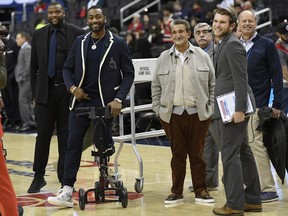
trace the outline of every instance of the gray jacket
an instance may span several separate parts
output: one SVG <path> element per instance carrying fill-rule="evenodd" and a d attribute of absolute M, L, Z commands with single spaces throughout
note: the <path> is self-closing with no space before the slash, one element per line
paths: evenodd
<path fill-rule="evenodd" d="M 17 82 L 26 81 L 27 79 L 30 83 L 30 68 L 31 50 L 31 46 L 28 42 L 25 47 L 20 49 L 17 60 L 17 63 L 15 67 L 15 78 Z"/>

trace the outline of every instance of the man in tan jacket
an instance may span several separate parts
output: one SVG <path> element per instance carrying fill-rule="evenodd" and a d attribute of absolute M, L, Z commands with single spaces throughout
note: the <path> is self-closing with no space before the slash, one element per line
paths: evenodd
<path fill-rule="evenodd" d="M 153 109 L 159 118 L 164 129 L 171 144 L 172 158 L 171 162 L 172 174 L 172 184 L 171 193 L 165 200 L 165 204 L 177 203 L 183 201 L 183 187 L 186 171 L 186 161 L 187 155 L 189 156 L 190 166 L 195 196 L 195 201 L 209 203 L 214 202 L 214 199 L 209 195 L 206 185 L 205 163 L 202 157 L 204 146 L 205 137 L 210 123 L 210 118 L 213 113 L 214 101 L 214 94 L 215 78 L 213 64 L 208 54 L 204 52 L 201 48 L 195 47 L 188 41 L 191 35 L 190 25 L 187 21 L 179 19 L 173 21 L 170 26 L 171 28 L 171 35 L 174 45 L 168 50 L 164 51 L 158 59 L 154 77 L 152 83 L 152 99 Z"/>

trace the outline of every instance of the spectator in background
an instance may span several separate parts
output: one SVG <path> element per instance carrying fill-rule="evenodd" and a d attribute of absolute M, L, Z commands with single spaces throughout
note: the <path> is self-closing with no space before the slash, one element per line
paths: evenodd
<path fill-rule="evenodd" d="M 19 90 L 19 105 L 20 115 L 23 123 L 19 131 L 21 132 L 25 132 L 35 128 L 35 122 L 34 109 L 32 105 L 32 95 L 30 81 L 30 68 L 31 50 L 31 46 L 29 43 L 29 38 L 28 34 L 24 32 L 19 32 L 16 37 L 17 46 L 21 47 L 18 56 L 17 63 L 15 69 L 15 78 L 18 84 Z"/>
<path fill-rule="evenodd" d="M 283 82 L 283 91 L 282 98 L 283 96 L 282 103 L 282 109 L 286 115 L 288 112 L 288 66 L 288 22 L 283 22 L 278 25 L 278 29 L 277 32 L 279 36 L 279 38 L 276 42 L 276 47 L 278 51 L 280 58 L 282 68 Z"/>
<path fill-rule="evenodd" d="M 97 6 L 95 5 L 102 7 L 106 6 L 105 5 L 105 0 L 89 0 L 88 4 L 87 5 L 87 9 L 88 9 L 92 6 Z"/>
<path fill-rule="evenodd" d="M 257 11 L 254 9 L 253 3 L 252 5 L 251 1 L 247 0 L 249 1 L 245 1 L 243 4 L 242 8 L 243 12 L 244 10 L 248 10 L 254 13 Z M 257 24 L 260 20 L 260 16 L 258 15 L 257 14 L 256 18 Z"/>
<path fill-rule="evenodd" d="M 190 19 L 194 17 L 200 18 L 199 19 L 200 21 L 204 21 L 205 16 L 205 12 L 203 8 L 200 0 L 195 0 L 194 4 L 193 2 L 192 10 L 189 17 L 190 17 Z"/>
<path fill-rule="evenodd" d="M 83 26 L 83 28 L 86 24 L 85 25 L 86 15 L 86 6 L 82 5 L 84 6 L 80 7 L 79 11 L 77 12 L 76 16 L 79 21 L 79 26 Z"/>
<path fill-rule="evenodd" d="M 156 24 L 152 26 L 151 32 L 151 36 L 152 38 L 151 42 L 153 45 L 154 46 L 158 46 L 156 45 L 162 44 L 163 41 L 164 27 L 163 19 L 162 18 L 158 18 Z"/>
<path fill-rule="evenodd" d="M 115 27 L 110 27 L 109 30 L 113 33 L 117 35 L 119 35 L 119 30 Z"/>
<path fill-rule="evenodd" d="M 143 17 L 143 32 L 145 36 L 149 41 L 151 43 L 152 40 L 151 31 L 153 25 L 152 24 L 150 18 L 148 14 L 144 14 Z"/>
<path fill-rule="evenodd" d="M 22 125 L 20 113 L 19 109 L 18 98 L 19 92 L 18 85 L 15 79 L 15 68 L 20 47 L 18 47 L 16 42 L 14 38 L 10 35 L 6 26 L 2 25 L 0 28 L 1 33 L 0 38 L 5 43 L 6 49 L 6 55 L 7 80 L 6 88 L 1 89 L 2 97 L 3 101 L 5 105 L 6 117 L 4 126 L 5 130 L 17 132 Z"/>
<path fill-rule="evenodd" d="M 138 13 L 135 13 L 133 17 L 133 19 L 131 23 L 129 25 L 127 31 L 134 33 L 137 38 L 138 36 L 139 31 L 142 31 L 144 29 L 143 26 L 143 25 L 140 19 L 141 17 L 142 16 Z"/>
<path fill-rule="evenodd" d="M 34 12 L 37 13 L 43 13 L 45 12 L 47 7 L 46 4 L 43 0 L 37 0 L 37 1 L 34 7 Z"/>
<path fill-rule="evenodd" d="M 254 13 L 257 11 L 255 10 L 252 3 L 250 2 L 252 1 L 247 0 L 249 1 L 245 1 L 242 7 L 243 10 L 249 10 Z"/>
<path fill-rule="evenodd" d="M 179 19 L 177 18 L 188 20 L 188 12 L 184 9 L 182 7 L 180 2 L 179 1 L 175 1 L 173 4 L 173 19 Z"/>
<path fill-rule="evenodd" d="M 47 24 L 46 21 L 46 19 L 44 18 L 40 18 L 36 21 L 35 26 L 35 30 L 38 29 L 42 28 L 43 27 Z"/>
<path fill-rule="evenodd" d="M 171 37 L 171 33 L 170 24 L 173 20 L 173 9 L 169 6 L 167 6 L 163 8 L 163 35 L 162 42 L 165 46 L 165 48 L 170 48 L 172 46 L 173 42 L 173 41 Z"/>
<path fill-rule="evenodd" d="M 126 37 L 125 35 L 126 42 L 128 46 L 130 53 L 131 57 L 134 53 L 135 51 L 135 46 L 136 40 L 135 35 L 131 32 L 127 32 Z"/>
<path fill-rule="evenodd" d="M 234 8 L 235 12 L 239 15 L 243 9 L 241 5 L 239 4 L 235 4 L 233 8 Z"/>
<path fill-rule="evenodd" d="M 146 58 L 150 58 L 152 57 L 151 52 L 151 45 L 144 33 L 144 31 L 139 31 L 138 36 L 138 38 L 136 38 L 135 47 L 134 53 L 133 53 L 132 57 L 133 59 Z"/>
<path fill-rule="evenodd" d="M 218 8 L 229 8 L 234 6 L 235 0 L 222 0 L 220 4 L 217 5 Z"/>

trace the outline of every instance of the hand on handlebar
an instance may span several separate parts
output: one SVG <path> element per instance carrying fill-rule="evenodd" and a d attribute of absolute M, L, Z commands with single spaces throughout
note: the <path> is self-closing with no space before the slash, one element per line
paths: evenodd
<path fill-rule="evenodd" d="M 113 102 L 108 103 L 109 108 L 110 106 L 111 112 L 111 113 L 114 117 L 119 115 L 121 111 L 122 105 L 123 104 L 116 100 L 111 101 Z"/>

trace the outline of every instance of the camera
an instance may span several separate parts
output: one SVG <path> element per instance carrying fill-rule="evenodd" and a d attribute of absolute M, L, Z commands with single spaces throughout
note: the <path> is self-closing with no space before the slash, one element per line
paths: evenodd
<path fill-rule="evenodd" d="M 0 39 L 0 55 L 4 54 L 2 53 L 6 51 L 5 49 L 5 45 L 1 38 Z"/>
<path fill-rule="evenodd" d="M 4 30 L 0 30 L 0 38 L 6 38 L 7 37 L 9 33 L 8 32 Z"/>

